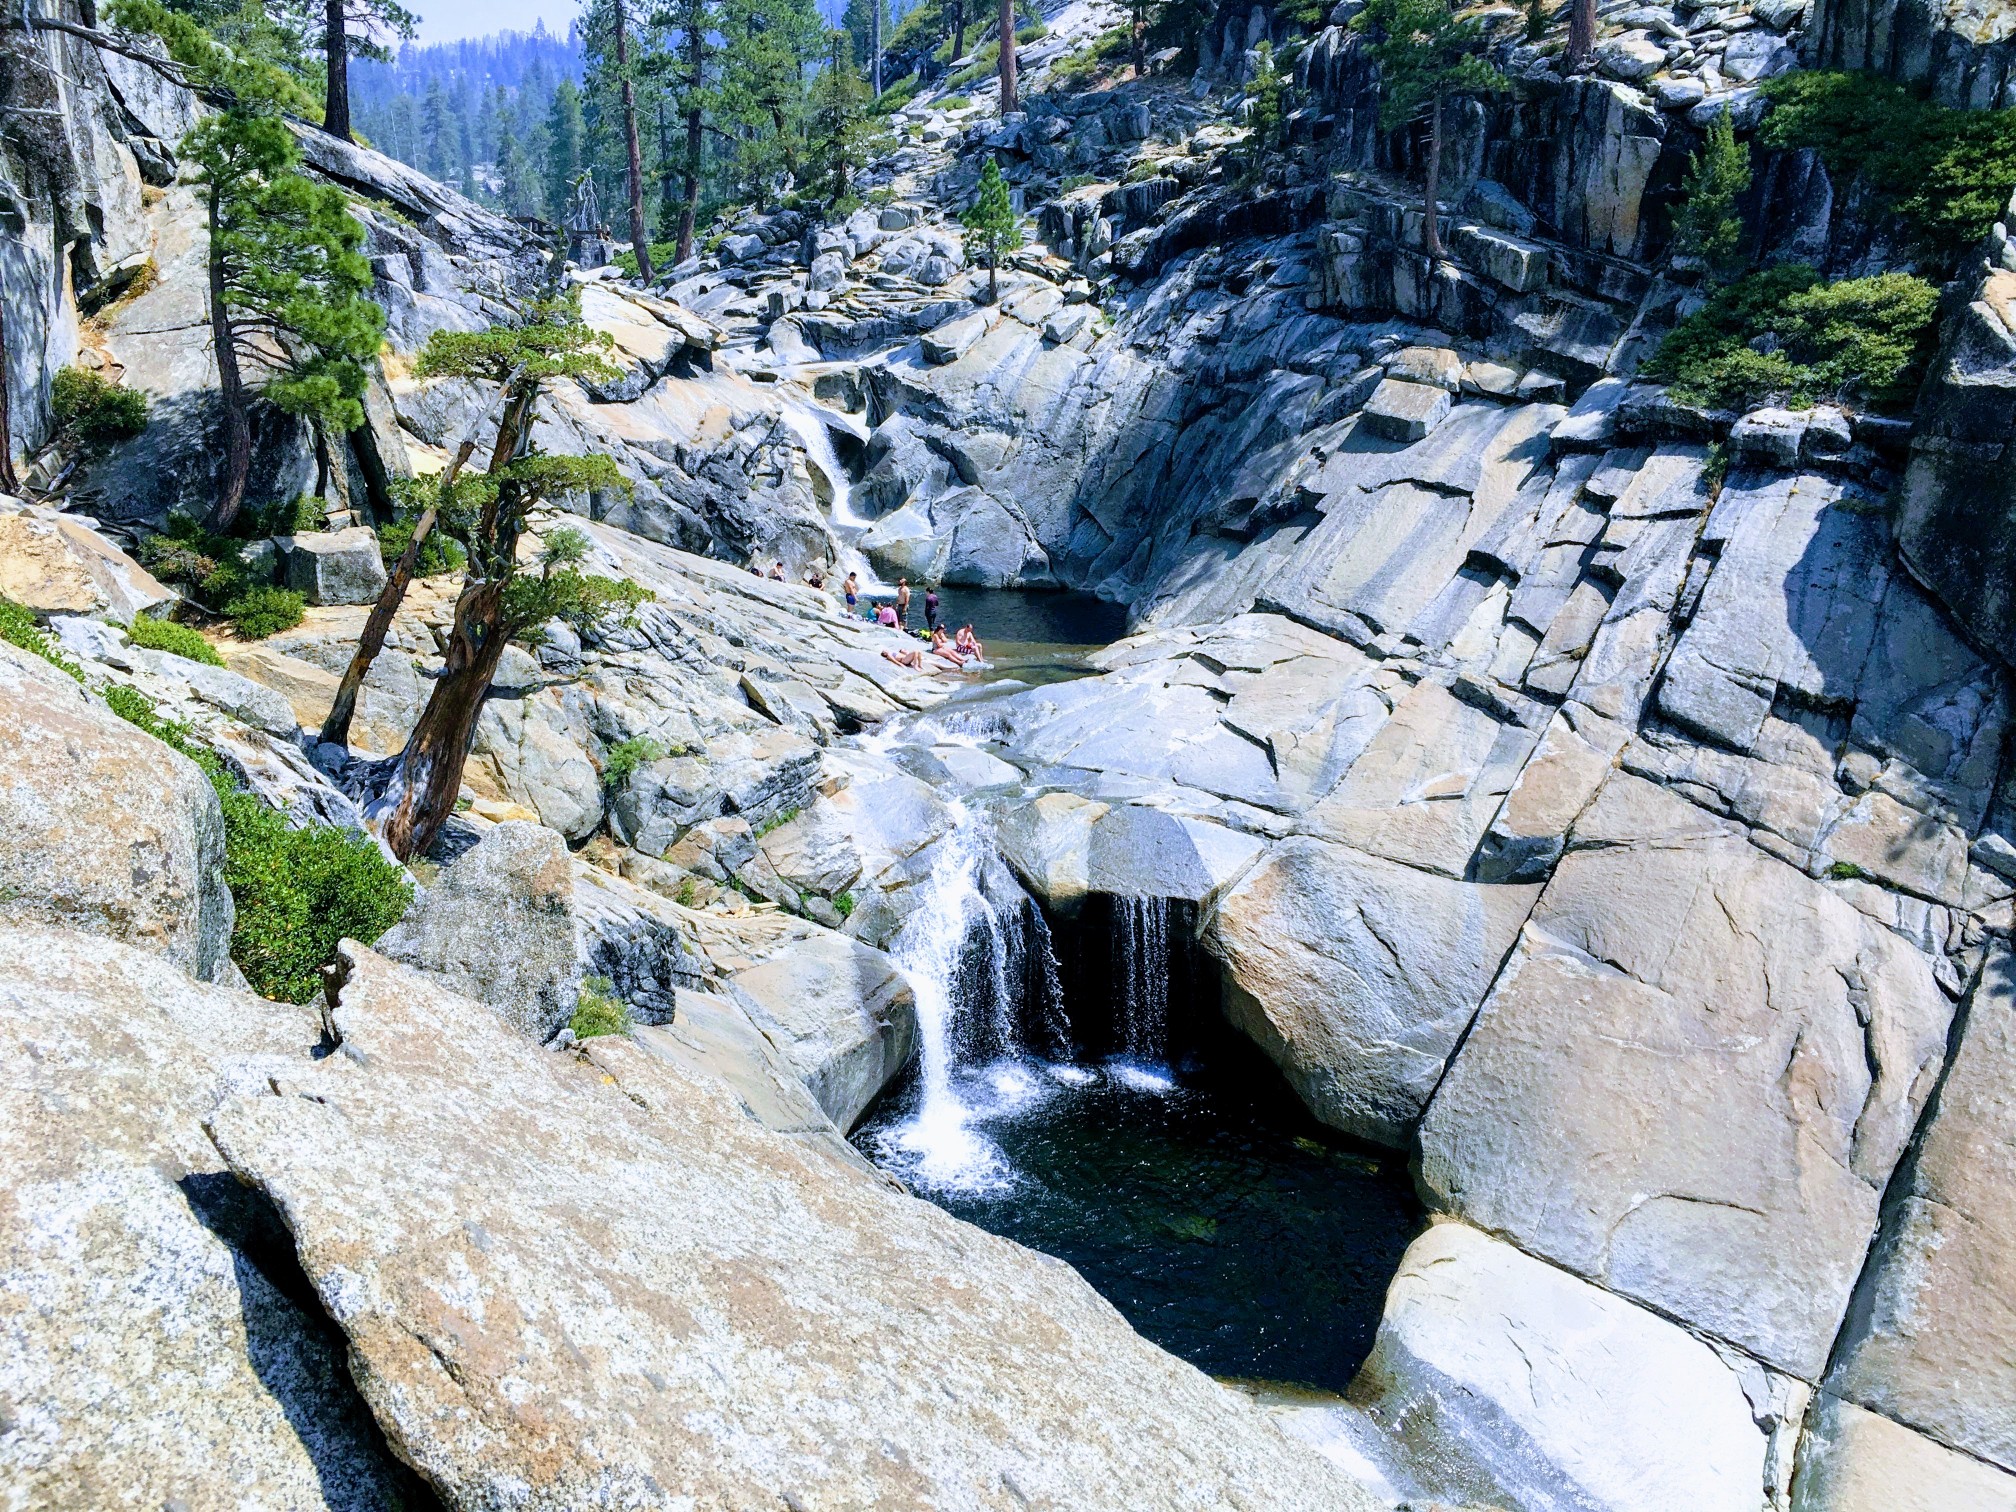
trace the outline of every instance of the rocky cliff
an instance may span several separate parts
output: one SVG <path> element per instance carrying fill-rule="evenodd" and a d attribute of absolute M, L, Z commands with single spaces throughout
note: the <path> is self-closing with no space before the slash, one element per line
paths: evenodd
<path fill-rule="evenodd" d="M 1301 54 L 1286 160 L 1253 171 L 1236 105 L 1250 47 L 1287 32 L 1267 8 L 1221 7 L 1197 75 L 1033 91 L 1019 117 L 922 94 L 845 221 L 750 215 L 651 290 L 578 269 L 587 318 L 616 342 L 618 379 L 557 388 L 540 444 L 613 453 L 635 493 L 573 499 L 601 567 L 656 592 L 635 625 L 510 653 L 479 725 L 463 815 L 382 953 L 350 946 L 320 1014 L 254 999 L 232 980 L 214 794 L 103 701 L 141 690 L 296 821 L 359 823 L 374 761 L 402 744 L 438 659 L 453 583 L 419 584 L 371 669 L 350 756 L 312 743 L 363 617 L 331 539 L 272 548 L 323 603 L 268 641 L 218 639 L 222 668 L 147 651 L 119 627 L 168 597 L 82 519 L 130 542 L 204 494 L 213 458 L 195 214 L 169 147 L 195 102 L 73 38 L 6 34 L 0 93 L 44 125 L 4 141 L 15 239 L 0 241 L 17 440 L 60 505 L 0 512 L 7 595 L 39 613 L 82 678 L 0 647 L 10 937 L 0 943 L 0 1138 L 20 1159 L 0 1221 L 0 1482 L 18 1505 L 100 1506 L 110 1485 L 192 1505 L 669 1505 L 1348 1508 L 1397 1501 L 1544 1510 L 2016 1508 L 2016 1037 L 2016 813 L 2009 792 L 2007 237 L 1963 267 L 1916 423 L 1836 408 L 1706 412 L 1633 377 L 1693 296 L 1663 256 L 1673 187 L 1709 118 L 1755 124 L 1759 80 L 1808 60 L 1872 65 L 1978 105 L 2001 89 L 1996 17 L 1764 1 L 1753 7 L 1609 7 L 1594 69 L 1568 76 L 1507 8 L 1497 54 L 1523 87 L 1462 114 L 1448 155 L 1447 256 L 1425 255 L 1408 146 L 1373 129 L 1379 82 L 1339 9 Z M 960 816 L 978 816 L 1029 893 L 1063 913 L 1093 894 L 1190 902 L 1234 1020 L 1325 1123 L 1409 1155 L 1433 1221 L 1409 1250 L 1349 1401 L 1261 1408 L 1147 1345 L 1074 1274 L 889 1189 L 839 1137 L 912 1057 L 918 1013 L 889 946 Z M 429 330 L 477 328 L 537 254 L 525 232 L 384 159 L 305 135 L 314 169 L 353 193 L 390 323 L 385 368 L 347 462 L 359 483 L 443 464 L 493 396 L 407 371 Z M 850 552 L 914 580 L 1084 587 L 1130 605 L 1132 632 L 1072 681 L 965 699 L 880 655 L 904 644 L 744 562 L 832 563 Z M 1745 208 L 1757 235 L 1839 274 L 1887 265 L 1881 216 L 1837 193 L 1811 154 L 1774 154 Z M 49 375 L 75 361 L 150 393 L 149 433 L 78 468 L 48 433 Z M 986 153 L 1002 164 L 1035 231 L 987 304 L 952 218 Z M 607 979 L 641 1028 L 576 1044 L 562 1028 L 585 975 Z M 313 479 L 306 438 L 267 416 L 258 487 L 284 499 Z M 1119 17 L 1079 0 L 1025 56 L 1034 83 Z"/>

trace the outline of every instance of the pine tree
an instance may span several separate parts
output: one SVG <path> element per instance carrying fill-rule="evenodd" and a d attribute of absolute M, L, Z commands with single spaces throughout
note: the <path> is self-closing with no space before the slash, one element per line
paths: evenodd
<path fill-rule="evenodd" d="M 1723 283 L 1741 272 L 1746 261 L 1742 252 L 1743 224 L 1735 206 L 1752 181 L 1749 146 L 1737 140 L 1729 114 L 1725 109 L 1711 120 L 1702 149 L 1691 155 L 1680 202 L 1674 215 L 1674 253 L 1700 260 L 1712 282 Z"/>
<path fill-rule="evenodd" d="M 420 127 L 422 161 L 418 165 L 425 172 L 438 180 L 444 180 L 450 175 L 453 150 L 453 132 L 449 118 L 448 95 L 438 75 L 429 79 L 421 108 Z"/>
<path fill-rule="evenodd" d="M 470 378 L 500 386 L 504 402 L 486 472 L 458 475 L 444 488 L 438 512 L 451 521 L 469 556 L 440 670 L 384 795 L 383 839 L 401 859 L 425 851 L 453 810 L 479 713 L 506 645 L 555 617 L 584 629 L 633 611 L 650 595 L 635 584 L 581 572 L 588 541 L 577 529 L 551 529 L 535 562 L 521 561 L 520 543 L 540 511 L 565 494 L 591 489 L 619 490 L 627 486 L 609 456 L 545 456 L 529 446 L 543 385 L 556 378 L 609 376 L 613 371 L 602 354 L 609 343 L 580 319 L 578 290 L 529 302 L 515 317 L 478 333 L 434 332 L 414 367 L 417 376 Z"/>
<path fill-rule="evenodd" d="M 680 33 L 679 58 L 671 81 L 683 123 L 683 145 L 677 149 L 682 188 L 675 230 L 674 264 L 685 262 L 692 254 L 701 185 L 702 159 L 706 119 L 716 106 L 715 92 L 710 86 L 710 71 L 716 52 L 713 40 L 723 23 L 719 0 L 674 0 L 660 15 L 661 24 L 674 28 Z"/>
<path fill-rule="evenodd" d="M 641 60 L 633 56 L 636 26 L 631 0 L 594 0 L 589 9 L 588 52 L 598 92 L 614 93 L 615 118 L 611 125 L 620 147 L 630 240 L 642 280 L 648 283 L 654 274 L 643 208 L 644 169 L 638 123 L 636 84 Z"/>
<path fill-rule="evenodd" d="M 997 266 L 1000 253 L 1020 245 L 1022 238 L 1006 182 L 994 157 L 989 155 L 983 164 L 976 201 L 959 219 L 985 254 L 989 273 L 988 302 L 993 303 L 998 297 Z"/>
<path fill-rule="evenodd" d="M 388 62 L 391 53 L 382 39 L 388 34 L 403 40 L 413 38 L 418 18 L 393 0 L 324 0 L 322 45 L 325 71 L 323 130 L 343 140 L 353 139 L 349 93 L 349 60 L 355 56 Z"/>
<path fill-rule="evenodd" d="M 1507 80 L 1482 56 L 1485 41 L 1483 24 L 1474 19 L 1458 20 L 1445 0 L 1371 0 L 1349 25 L 1372 39 L 1368 51 L 1379 69 L 1381 85 L 1380 118 L 1382 129 L 1393 132 L 1426 115 L 1430 124 L 1424 176 L 1424 248 L 1430 258 L 1441 257 L 1437 197 L 1443 137 L 1443 105 L 1448 96 L 1507 88 Z"/>
<path fill-rule="evenodd" d="M 841 23 L 849 35 L 852 54 L 864 61 L 872 96 L 879 96 L 882 88 L 880 74 L 884 39 L 890 33 L 889 0 L 847 0 Z"/>
<path fill-rule="evenodd" d="M 575 183 L 582 170 L 585 132 L 579 91 L 570 80 L 562 80 L 555 88 L 548 114 L 544 179 L 546 214 L 556 224 L 563 223 L 569 210 Z"/>
<path fill-rule="evenodd" d="M 314 423 L 328 453 L 331 476 L 341 489 L 345 470 L 334 440 L 361 424 L 366 365 L 375 355 L 383 328 L 383 312 L 368 300 L 372 272 L 361 250 L 363 232 L 338 189 L 313 182 L 299 172 L 299 148 L 283 119 L 241 104 L 209 115 L 182 141 L 182 154 L 195 167 L 208 214 L 209 315 L 226 427 L 225 482 L 207 523 L 220 534 L 233 522 L 242 501 L 250 470 L 249 371 L 268 373 L 262 392 L 269 401 Z"/>
<path fill-rule="evenodd" d="M 804 148 L 807 68 L 819 55 L 823 29 L 813 0 L 724 0 L 721 21 L 724 45 L 720 95 L 722 116 L 737 129 L 733 168 L 742 192 L 762 206 L 781 180 L 799 178 Z"/>
<path fill-rule="evenodd" d="M 1249 109 L 1247 121 L 1253 132 L 1255 166 L 1256 170 L 1279 145 L 1284 119 L 1283 105 L 1284 81 L 1275 66 L 1271 44 L 1263 40 L 1258 47 L 1256 71 L 1246 87 Z"/>
<path fill-rule="evenodd" d="M 868 89 L 852 62 L 850 39 L 844 28 L 827 33 L 828 61 L 813 81 L 807 153 L 813 174 L 811 186 L 830 209 L 848 199 L 852 166 L 863 158 L 873 129 L 867 111 Z"/>

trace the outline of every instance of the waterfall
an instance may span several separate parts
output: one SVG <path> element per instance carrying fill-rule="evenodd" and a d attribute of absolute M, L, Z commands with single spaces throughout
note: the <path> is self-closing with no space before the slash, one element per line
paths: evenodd
<path fill-rule="evenodd" d="M 975 1114 L 959 1076 L 961 1070 L 1019 1054 L 1016 1020 L 1035 949 L 1048 956 L 1048 934 L 1038 937 L 1026 925 L 1033 907 L 995 855 L 982 818 L 955 801 L 953 828 L 944 840 L 914 910 L 891 943 L 890 952 L 910 982 L 916 1002 L 919 1031 L 919 1089 L 915 1113 L 883 1135 L 884 1145 L 905 1173 L 927 1188 L 974 1191 L 1005 1185 L 1011 1177 L 996 1147 L 970 1126 Z M 992 1077 L 996 1092 L 1012 1093 L 1029 1080 L 1007 1070 Z"/>
<path fill-rule="evenodd" d="M 826 410 L 786 402 L 781 409 L 782 418 L 804 446 L 810 468 L 825 480 L 830 497 L 827 502 L 832 534 L 836 543 L 835 565 L 838 573 L 854 572 L 865 587 L 882 585 L 856 542 L 873 522 L 858 515 L 851 501 L 851 481 L 834 448 L 828 426 Z"/>
<path fill-rule="evenodd" d="M 1168 898 L 1134 898 L 1113 899 L 1113 989 L 1117 998 L 1115 1006 L 1123 1051 L 1131 1057 L 1159 1062 L 1166 1054 L 1168 1034 L 1168 994 L 1171 965 Z"/>

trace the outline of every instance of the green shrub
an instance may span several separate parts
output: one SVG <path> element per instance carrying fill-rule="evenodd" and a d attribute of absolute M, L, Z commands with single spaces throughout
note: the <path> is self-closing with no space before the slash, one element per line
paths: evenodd
<path fill-rule="evenodd" d="M 1837 861 L 1830 865 L 1824 874 L 1827 878 L 1833 880 L 1873 880 L 1867 872 L 1855 863 L 1844 861 Z"/>
<path fill-rule="evenodd" d="M 148 399 L 139 390 L 116 387 L 95 372 L 67 366 L 56 374 L 52 384 L 52 411 L 60 429 L 88 446 L 98 447 L 135 437 L 145 430 L 148 420 Z"/>
<path fill-rule="evenodd" d="M 1017 45 L 1026 45 L 1045 38 L 1049 34 L 1047 25 L 1039 21 L 1019 27 L 1014 34 Z"/>
<path fill-rule="evenodd" d="M 794 805 L 780 811 L 755 826 L 753 833 L 755 838 L 760 839 L 794 820 L 802 812 L 801 807 Z"/>
<path fill-rule="evenodd" d="M 294 1002 L 311 1002 L 321 990 L 321 968 L 334 959 L 337 945 L 346 936 L 370 944 L 402 916 L 411 900 L 412 885 L 402 870 L 386 860 L 369 836 L 331 826 L 291 828 L 282 814 L 236 787 L 221 793 L 226 829 L 226 880 L 238 908 L 230 955 L 263 996 Z"/>
<path fill-rule="evenodd" d="M 1051 79 L 1062 82 L 1076 82 L 1086 80 L 1097 74 L 1110 61 L 1131 52 L 1131 40 L 1129 28 L 1120 25 L 1104 33 L 1087 48 L 1068 57 L 1057 60 L 1050 69 Z"/>
<path fill-rule="evenodd" d="M 857 901 L 852 891 L 843 891 L 832 899 L 833 907 L 843 920 L 849 918 L 857 906 Z"/>
<path fill-rule="evenodd" d="M 1920 98 L 1904 87 L 1871 74 L 1793 71 L 1762 86 L 1773 107 L 1760 128 L 1760 141 L 1777 149 L 1814 149 L 1838 181 L 1860 175 L 1881 204 L 1896 212 L 1922 251 L 1949 260 L 1978 241 L 2003 214 L 2016 178 L 2016 110 L 1956 110 Z"/>
<path fill-rule="evenodd" d="M 260 640 L 299 624 L 304 616 L 304 599 L 300 592 L 268 585 L 247 588 L 225 604 L 223 611 L 241 637 L 250 640 Z"/>
<path fill-rule="evenodd" d="M 415 576 L 429 578 L 460 570 L 467 562 L 467 550 L 437 523 L 423 542 L 415 566 Z M 418 515 L 402 515 L 379 529 L 378 538 L 383 561 L 389 573 L 406 550 L 417 524 Z"/>
<path fill-rule="evenodd" d="M 671 265 L 677 246 L 676 241 L 650 242 L 650 252 L 653 264 L 654 274 Z M 627 277 L 636 279 L 639 275 L 639 266 L 634 249 L 626 245 L 615 253 L 614 262 Z"/>
<path fill-rule="evenodd" d="M 309 1003 L 321 992 L 321 969 L 335 958 L 337 944 L 346 936 L 370 945 L 405 912 L 413 886 L 400 868 L 386 860 L 369 836 L 331 826 L 291 827 L 285 816 L 240 787 L 216 755 L 195 740 L 186 726 L 162 717 L 149 699 L 130 687 L 112 686 L 104 696 L 113 712 L 197 763 L 216 790 L 224 818 L 226 850 L 225 878 L 237 911 L 229 954 L 257 992 L 271 999 Z"/>
<path fill-rule="evenodd" d="M 289 500 L 276 500 L 255 508 L 242 509 L 232 528 L 232 535 L 250 539 L 292 535 L 323 530 L 326 522 L 327 503 L 314 495 L 304 494 Z"/>
<path fill-rule="evenodd" d="M 1775 398 L 1797 407 L 1835 398 L 1879 409 L 1900 409 L 1911 400 L 1931 351 L 1939 291 L 1927 281 L 1896 273 L 1825 284 L 1809 266 L 1792 265 L 1763 270 L 1716 292 L 1704 307 L 1675 326 L 1642 371 L 1645 377 L 1669 383 L 1678 399 L 1714 406 L 1740 407 Z"/>
<path fill-rule="evenodd" d="M 937 102 L 940 109 L 948 111 L 969 108 L 972 102 L 969 96 L 954 93 L 941 99 Z"/>
<path fill-rule="evenodd" d="M 666 757 L 670 752 L 664 744 L 650 737 L 633 737 L 611 746 L 605 756 L 602 780 L 605 787 L 618 788 L 643 766 Z"/>
<path fill-rule="evenodd" d="M 29 652 L 81 681 L 81 669 L 58 652 L 32 612 L 25 607 L 5 599 L 0 599 L 0 640 Z"/>
<path fill-rule="evenodd" d="M 195 629 L 167 620 L 137 614 L 129 628 L 129 638 L 135 646 L 162 651 L 172 655 L 213 666 L 224 666 L 223 660 L 212 647 Z"/>
<path fill-rule="evenodd" d="M 633 1022 L 629 1007 L 617 994 L 613 982 L 605 976 L 584 977 L 569 1026 L 577 1040 L 630 1033 Z"/>
<path fill-rule="evenodd" d="M 1000 51 L 998 41 L 990 41 L 971 55 L 974 60 L 969 66 L 954 73 L 943 81 L 941 87 L 956 90 L 989 77 L 996 71 Z"/>
<path fill-rule="evenodd" d="M 885 88 L 882 94 L 873 101 L 869 108 L 871 115 L 890 115 L 910 102 L 921 88 L 919 74 L 913 73 Z"/>
<path fill-rule="evenodd" d="M 1752 174 L 1748 145 L 1737 140 L 1727 111 L 1710 122 L 1703 148 L 1690 158 L 1681 201 L 1674 214 L 1674 251 L 1698 259 L 1717 283 L 1739 273 L 1745 260 L 1742 254 L 1743 223 L 1736 212 L 1736 202 L 1751 184 Z"/>

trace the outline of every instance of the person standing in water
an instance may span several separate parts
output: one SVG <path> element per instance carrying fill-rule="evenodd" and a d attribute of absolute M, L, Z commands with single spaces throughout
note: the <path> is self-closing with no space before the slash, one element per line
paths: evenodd
<path fill-rule="evenodd" d="M 924 601 L 924 607 L 928 630 L 936 631 L 939 626 L 940 603 L 938 594 L 934 585 L 927 585 Z"/>
<path fill-rule="evenodd" d="M 895 599 L 895 605 L 898 627 L 907 630 L 908 626 L 908 614 L 912 594 L 906 578 L 899 578 Z"/>
<path fill-rule="evenodd" d="M 856 574 L 850 570 L 845 579 L 843 585 L 843 592 L 846 608 L 850 615 L 856 611 L 858 600 L 858 584 Z"/>

